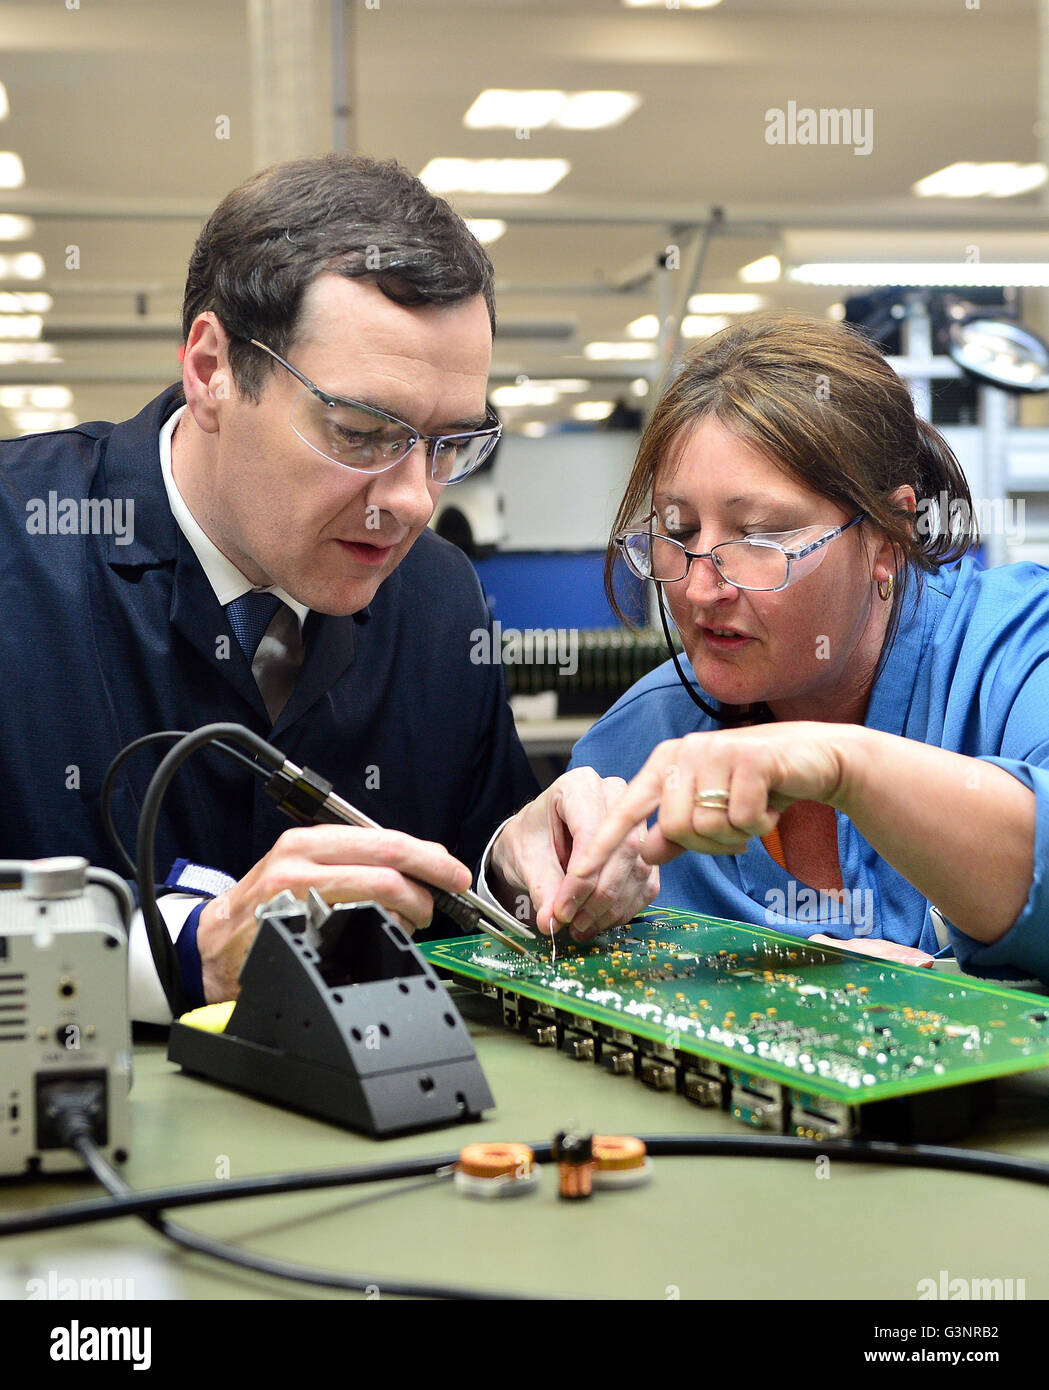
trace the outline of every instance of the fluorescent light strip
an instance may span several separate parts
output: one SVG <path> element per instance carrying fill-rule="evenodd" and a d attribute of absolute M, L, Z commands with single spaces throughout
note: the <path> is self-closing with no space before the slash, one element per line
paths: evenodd
<path fill-rule="evenodd" d="M 27 240 L 35 234 L 35 224 L 31 218 L 18 214 L 0 213 L 0 241 Z"/>
<path fill-rule="evenodd" d="M 588 359 L 595 360 L 651 360 L 655 355 L 655 345 L 644 342 L 611 342 L 595 341 L 585 345 L 583 352 Z"/>
<path fill-rule="evenodd" d="M 18 429 L 24 434 L 47 432 L 54 430 L 72 428 L 80 422 L 77 416 L 73 411 L 19 410 L 12 413 L 12 417 Z"/>
<path fill-rule="evenodd" d="M 562 379 L 543 379 L 535 384 L 543 385 L 560 393 L 566 394 L 583 392 L 590 389 L 591 384 L 589 380 L 580 378 L 564 378 Z"/>
<path fill-rule="evenodd" d="M 1045 184 L 1049 176 L 1049 166 L 1043 163 L 993 162 L 956 162 L 912 184 L 912 192 L 919 197 L 952 197 L 957 198 L 980 197 L 1012 197 L 1031 191 Z"/>
<path fill-rule="evenodd" d="M 689 314 L 684 317 L 681 328 L 682 336 L 688 339 L 696 339 L 711 336 L 728 326 L 730 319 L 724 315 L 703 315 Z"/>
<path fill-rule="evenodd" d="M 41 336 L 44 321 L 40 315 L 0 315 L 0 339 L 5 341 L 37 339 Z"/>
<path fill-rule="evenodd" d="M 486 89 L 480 93 L 463 117 L 464 126 L 471 129 L 541 129 L 551 126 L 564 129 L 591 130 L 610 128 L 621 123 L 638 108 L 642 100 L 637 93 L 612 90 L 595 90 L 572 92 L 550 89 Z"/>
<path fill-rule="evenodd" d="M 531 408 L 541 406 L 550 406 L 556 404 L 559 398 L 559 393 L 551 387 L 530 382 L 525 384 L 500 386 L 493 389 L 490 394 L 492 404 L 499 409 L 516 408 Z"/>
<path fill-rule="evenodd" d="M 779 280 L 781 273 L 781 263 L 778 257 L 774 255 L 767 255 L 745 265 L 738 270 L 738 278 L 745 283 L 771 283 Z"/>
<path fill-rule="evenodd" d="M 674 5 L 673 8 L 688 9 L 708 9 L 720 4 L 722 0 L 678 0 L 678 4 Z M 672 8 L 666 4 L 666 0 L 621 0 L 625 8 Z"/>
<path fill-rule="evenodd" d="M 599 421 L 607 418 L 612 412 L 614 408 L 614 401 L 589 401 L 579 403 L 572 407 L 571 415 L 578 421 Z"/>
<path fill-rule="evenodd" d="M 953 262 L 899 263 L 893 262 L 841 263 L 826 262 L 801 264 L 789 270 L 789 278 L 798 283 L 820 286 L 874 286 L 1049 287 L 1049 262 L 1021 263 L 986 262 L 964 263 Z"/>
<path fill-rule="evenodd" d="M 637 340 L 651 340 L 657 338 L 659 330 L 659 317 L 655 314 L 647 314 L 639 317 L 629 323 L 626 327 L 626 332 L 629 338 Z"/>
<path fill-rule="evenodd" d="M 50 311 L 53 306 L 52 295 L 42 291 L 0 291 L 0 313 L 45 313 Z"/>
<path fill-rule="evenodd" d="M 59 363 L 63 361 L 52 343 L 45 342 L 26 342 L 10 343 L 0 341 L 0 365 Z"/>
<path fill-rule="evenodd" d="M 540 194 L 548 192 L 566 176 L 571 166 L 565 159 L 499 159 L 495 158 L 475 159 L 439 157 L 430 160 L 418 177 L 434 193 L 501 194 Z"/>
<path fill-rule="evenodd" d="M 42 256 L 35 252 L 21 252 L 13 254 L 0 254 L 0 279 L 34 280 L 42 278 L 45 272 L 45 264 Z"/>
<path fill-rule="evenodd" d="M 764 296 L 750 293 L 710 293 L 705 292 L 692 295 L 688 303 L 689 312 L 697 314 L 724 314 L 747 313 L 759 310 L 765 306 L 766 300 Z"/>
<path fill-rule="evenodd" d="M 463 125 L 470 129 L 521 128 L 535 129 L 545 127 L 565 104 L 566 95 L 565 91 L 550 89 L 486 89 L 480 93 L 463 117 Z"/>
<path fill-rule="evenodd" d="M 507 223 L 500 219 L 472 219 L 468 218 L 464 220 L 468 228 L 482 245 L 490 245 L 503 236 L 507 229 Z"/>
<path fill-rule="evenodd" d="M 717 314 L 706 314 L 690 313 L 684 317 L 681 327 L 682 336 L 686 338 L 696 338 L 708 336 L 726 327 L 730 320 L 725 313 Z M 627 325 L 626 333 L 632 340 L 652 340 L 658 337 L 659 321 L 655 314 L 642 315 Z M 691 307 L 696 300 L 702 300 L 705 296 L 694 296 L 690 303 Z M 714 300 L 728 298 L 728 296 L 711 296 L 705 297 Z"/>
<path fill-rule="evenodd" d="M 620 124 L 636 111 L 642 102 L 638 94 L 625 91 L 607 91 L 595 90 L 568 94 L 564 103 L 553 119 L 553 126 L 563 129 L 584 130 L 607 129 Z"/>
<path fill-rule="evenodd" d="M 73 403 L 73 393 L 68 387 L 56 385 L 34 386 L 13 386 L 0 386 L 0 407 L 9 410 L 29 408 L 55 410 L 68 409 Z"/>
<path fill-rule="evenodd" d="M 11 189 L 22 187 L 25 182 L 25 170 L 20 156 L 12 151 L 0 151 L 0 188 Z"/>

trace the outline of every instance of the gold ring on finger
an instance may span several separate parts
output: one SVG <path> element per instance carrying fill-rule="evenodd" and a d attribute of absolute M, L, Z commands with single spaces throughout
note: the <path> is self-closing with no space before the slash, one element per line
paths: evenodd
<path fill-rule="evenodd" d="M 725 789 L 702 789 L 696 793 L 694 800 L 695 805 L 703 808 L 727 811 L 729 804 L 729 791 Z"/>

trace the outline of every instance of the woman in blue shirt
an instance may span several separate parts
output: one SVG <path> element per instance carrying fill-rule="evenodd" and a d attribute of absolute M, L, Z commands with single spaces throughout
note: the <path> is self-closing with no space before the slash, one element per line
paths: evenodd
<path fill-rule="evenodd" d="M 1049 979 L 1049 570 L 1027 563 L 985 571 L 970 553 L 979 538 L 971 498 L 956 460 L 940 434 L 915 416 L 908 390 L 868 341 L 841 325 L 779 313 L 742 320 L 692 352 L 647 425 L 616 524 L 617 552 L 654 581 L 678 630 L 691 671 L 669 661 L 630 689 L 577 746 L 572 765 L 634 779 L 590 839 L 574 847 L 552 914 L 584 938 L 590 931 L 587 895 L 614 849 L 652 817 L 643 857 L 662 868 L 659 902 L 797 933 L 936 952 L 951 941 L 963 967 L 977 973 Z"/>

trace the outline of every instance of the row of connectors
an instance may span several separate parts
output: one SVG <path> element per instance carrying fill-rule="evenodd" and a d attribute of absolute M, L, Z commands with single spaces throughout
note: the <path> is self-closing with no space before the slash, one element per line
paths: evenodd
<path fill-rule="evenodd" d="M 843 1103 L 797 1091 L 755 1074 L 726 1068 L 730 1092 L 729 1107 L 733 1115 L 756 1128 L 818 1140 L 851 1137 L 859 1128 L 856 1109 Z"/>
<path fill-rule="evenodd" d="M 785 1087 L 767 1078 L 739 1070 L 636 1036 L 625 1030 L 572 1014 L 486 982 L 479 986 L 481 993 L 500 1002 L 504 1025 L 529 1036 L 537 1046 L 557 1047 L 575 1060 L 599 1063 L 613 1074 L 633 1076 L 652 1089 L 679 1093 L 700 1106 L 723 1109 L 755 1128 L 814 1139 L 847 1138 L 858 1132 L 857 1108 Z"/>

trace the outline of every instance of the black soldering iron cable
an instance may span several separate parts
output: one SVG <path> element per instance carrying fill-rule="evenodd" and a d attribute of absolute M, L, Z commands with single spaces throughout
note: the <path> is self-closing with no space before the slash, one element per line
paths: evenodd
<path fill-rule="evenodd" d="M 127 744 L 112 760 L 104 776 L 100 792 L 100 812 L 105 833 L 129 877 L 135 878 L 137 873 L 135 864 L 119 837 L 112 815 L 111 805 L 112 787 L 116 775 L 129 756 L 141 748 L 163 740 L 177 740 L 187 737 L 187 731 L 177 730 L 165 730 L 144 735 Z M 217 742 L 214 746 L 220 751 L 243 764 L 252 773 L 258 773 L 258 766 L 242 753 L 226 744 Z"/>
<path fill-rule="evenodd" d="M 214 723 L 200 728 L 182 738 L 164 757 L 151 780 L 144 799 L 139 820 L 136 853 L 139 896 L 147 938 L 162 987 L 173 1017 L 178 1018 L 185 1009 L 180 969 L 174 944 L 162 923 L 156 900 L 154 849 L 161 802 L 169 784 L 181 764 L 199 748 L 225 739 L 250 750 L 270 772 L 278 770 L 285 762 L 284 755 L 246 727 L 232 723 Z"/>
<path fill-rule="evenodd" d="M 366 1292 L 377 1288 L 382 1294 L 420 1298 L 466 1300 L 530 1301 L 533 1296 L 515 1292 L 439 1284 L 410 1282 L 374 1275 L 364 1276 L 300 1265 L 240 1248 L 187 1229 L 168 1220 L 156 1210 L 138 1213 L 150 1227 L 181 1247 L 254 1272 L 327 1288 Z M 71 1145 L 96 1178 L 115 1199 L 134 1195 L 92 1140 L 83 1134 L 72 1140 Z"/>
<path fill-rule="evenodd" d="M 157 1189 L 140 1193 L 126 1187 L 120 1195 L 68 1204 L 60 1207 L 0 1219 L 0 1237 L 89 1224 L 162 1210 L 205 1205 L 226 1200 L 350 1186 L 399 1179 L 433 1176 L 457 1163 L 457 1153 L 347 1168 L 336 1168 L 307 1173 L 276 1174 Z"/>
<path fill-rule="evenodd" d="M 261 1196 L 342 1187 L 406 1178 L 432 1176 L 458 1162 L 458 1151 L 439 1155 L 357 1167 L 324 1169 L 311 1173 L 274 1174 L 135 1192 L 126 1186 L 120 1195 L 0 1219 L 0 1237 L 87 1224 L 151 1212 Z M 900 1145 L 886 1141 L 812 1140 L 795 1137 L 658 1134 L 637 1136 L 646 1146 L 651 1157 L 737 1157 L 806 1159 L 822 1155 L 844 1162 L 916 1167 L 965 1172 L 1049 1185 L 1049 1163 L 986 1151 L 920 1144 Z M 530 1143 L 537 1163 L 552 1162 L 551 1143 Z"/>

